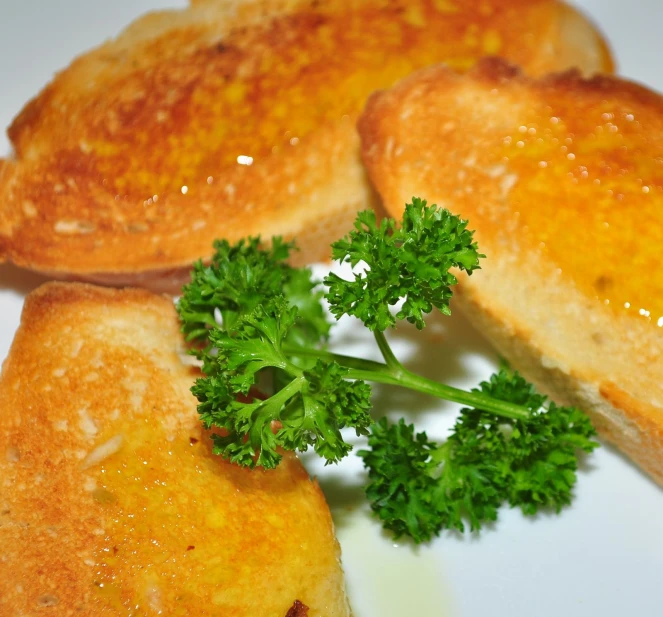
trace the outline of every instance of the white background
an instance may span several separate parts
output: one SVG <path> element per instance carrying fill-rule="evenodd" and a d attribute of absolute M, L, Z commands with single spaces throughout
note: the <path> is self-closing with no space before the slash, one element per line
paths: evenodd
<path fill-rule="evenodd" d="M 654 617 L 661 614 L 661 575 L 663 571 L 663 492 L 614 450 L 603 448 L 588 460 L 578 484 L 576 502 L 560 516 L 542 516 L 530 521 L 516 511 L 502 511 L 499 523 L 479 536 L 445 534 L 430 547 L 417 550 L 393 543 L 363 511 L 360 487 L 364 478 L 355 459 L 338 468 L 322 470 L 305 456 L 305 461 L 319 477 L 330 498 L 344 552 L 348 581 L 357 617 L 399 617 L 416 614 L 427 615 L 536 617 L 623 616 Z M 0 126 L 7 126 L 26 101 L 77 54 L 111 36 L 137 16 L 149 9 L 184 5 L 172 0 L 40 0 L 0 0 Z M 663 2 L 656 0 L 585 0 L 579 3 L 605 32 L 613 48 L 620 72 L 663 92 L 662 54 Z M 482 339 L 457 314 L 449 320 L 435 320 L 427 348 L 413 332 L 407 329 L 394 336 L 394 344 L 413 366 L 433 377 L 469 388 L 490 372 L 495 357 Z M 18 322 L 23 296 L 42 279 L 9 266 L 0 266 L 0 359 L 5 357 Z M 380 408 L 388 397 L 390 406 L 436 436 L 443 435 L 453 408 L 419 398 L 420 410 L 415 413 L 399 392 L 379 390 L 375 402 Z M 371 356 L 370 339 L 358 337 L 348 323 L 339 332 L 343 349 Z M 0 136 L 0 155 L 9 154 L 9 145 L 4 135 Z"/>

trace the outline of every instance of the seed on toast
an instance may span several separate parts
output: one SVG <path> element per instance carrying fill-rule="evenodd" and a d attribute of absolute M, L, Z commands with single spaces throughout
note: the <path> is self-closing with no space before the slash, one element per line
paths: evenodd
<path fill-rule="evenodd" d="M 359 122 L 363 160 L 386 209 L 396 217 L 413 194 L 421 195 L 466 217 L 486 258 L 478 275 L 460 278 L 458 304 L 513 364 L 553 398 L 589 411 L 600 433 L 624 451 L 659 483 L 663 483 L 663 269 L 659 266 L 663 238 L 663 97 L 641 86 L 608 75 L 585 79 L 576 70 L 534 80 L 500 59 L 485 60 L 464 76 L 442 67 L 424 69 L 386 91 L 372 95 Z"/>
<path fill-rule="evenodd" d="M 421 67 L 443 61 L 463 71 L 485 54 L 505 56 L 534 74 L 578 65 L 587 73 L 612 70 L 611 56 L 600 34 L 578 12 L 558 0 L 437 0 L 249 1 L 199 0 L 185 10 L 150 13 L 129 26 L 119 37 L 78 58 L 22 110 L 8 130 L 17 156 L 0 164 L 0 258 L 60 278 L 78 278 L 110 284 L 133 284 L 178 291 L 193 260 L 211 255 L 214 238 L 236 239 L 255 234 L 298 236 L 302 262 L 328 258 L 328 243 L 350 228 L 356 211 L 374 202 L 360 159 L 354 122 L 368 95 Z"/>
<path fill-rule="evenodd" d="M 140 290 L 108 290 L 80 284 L 48 283 L 28 296 L 18 331 L 0 379 L 0 615 L 32 615 L 44 610 L 50 615 L 113 616 L 133 614 L 139 605 L 141 614 L 185 615 L 284 616 L 296 605 L 309 607 L 308 617 L 349 617 L 337 544 L 325 498 L 295 456 L 287 455 L 277 471 L 251 471 L 231 465 L 212 453 L 209 436 L 202 432 L 194 398 L 189 391 L 197 372 L 184 361 L 184 347 L 172 301 Z"/>

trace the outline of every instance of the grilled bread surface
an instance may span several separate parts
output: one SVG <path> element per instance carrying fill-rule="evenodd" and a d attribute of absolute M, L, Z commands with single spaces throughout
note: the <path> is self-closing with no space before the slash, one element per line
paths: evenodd
<path fill-rule="evenodd" d="M 556 399 L 589 411 L 600 432 L 663 485 L 663 270 L 660 265 L 663 236 L 663 97 L 645 88 L 615 77 L 582 78 L 576 71 L 535 79 L 529 78 L 502 60 L 485 60 L 463 77 L 444 67 L 424 69 L 391 89 L 372 96 L 359 122 L 364 162 L 388 212 L 398 216 L 412 195 L 423 197 L 467 218 L 485 257 L 480 272 L 461 278 L 458 301 L 468 315 L 514 365 Z"/>
<path fill-rule="evenodd" d="M 190 387 L 196 371 L 182 361 L 184 350 L 171 300 L 138 290 L 115 291 L 81 284 L 49 283 L 28 296 L 19 329 L 0 379 L 0 614 L 66 616 L 186 615 L 347 617 L 349 613 L 332 522 L 323 495 L 294 456 L 286 455 L 279 469 L 269 472 L 240 469 L 212 454 L 208 435 L 202 433 Z"/>
<path fill-rule="evenodd" d="M 556 0 L 432 0 L 250 1 L 198 0 L 185 10 L 150 13 L 134 22 L 121 35 L 75 60 L 23 109 L 8 130 L 16 158 L 0 162 L 0 258 L 57 277 L 85 279 L 110 284 L 135 284 L 165 290 L 178 290 L 192 261 L 209 256 L 214 238 L 238 239 L 249 234 L 299 236 L 302 262 L 329 258 L 328 245 L 349 228 L 357 210 L 368 207 L 374 199 L 360 161 L 355 121 L 368 95 L 419 68 L 444 61 L 460 71 L 471 67 L 481 55 L 500 55 L 520 64 L 532 75 L 577 65 L 587 73 L 612 70 L 611 57 L 601 36 L 579 12 Z"/>

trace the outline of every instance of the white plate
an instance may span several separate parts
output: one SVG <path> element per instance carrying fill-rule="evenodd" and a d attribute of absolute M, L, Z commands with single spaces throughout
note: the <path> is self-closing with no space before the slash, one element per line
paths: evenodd
<path fill-rule="evenodd" d="M 561 515 L 526 519 L 517 511 L 502 510 L 498 524 L 476 537 L 445 534 L 429 547 L 414 550 L 406 545 L 396 547 L 361 507 L 361 467 L 353 458 L 337 468 L 323 469 L 306 457 L 310 469 L 319 475 L 332 504 L 343 549 L 349 587 L 357 617 L 400 617 L 414 614 L 467 617 L 490 615 L 515 617 L 580 616 L 588 615 L 653 617 L 663 614 L 660 604 L 660 574 L 663 570 L 663 492 L 615 451 L 604 447 L 591 457 L 579 480 L 575 503 Z M 172 0 L 116 0 L 109 2 L 86 0 L 0 0 L 0 126 L 7 126 L 26 101 L 77 54 L 111 36 L 137 16 L 152 8 L 184 5 Z M 658 60 L 662 53 L 663 2 L 659 0 L 584 0 L 579 2 L 603 29 L 613 47 L 621 73 L 663 91 L 663 77 Z M 445 346 L 427 344 L 407 329 L 393 338 L 398 349 L 415 366 L 436 378 L 469 388 L 490 373 L 495 359 L 489 347 L 458 315 L 448 320 L 435 319 L 436 338 L 445 338 Z M 0 268 L 0 359 L 5 357 L 18 322 L 24 295 L 40 282 L 40 278 L 5 265 Z M 397 415 L 401 412 L 436 436 L 443 436 L 454 408 L 419 399 L 423 408 L 415 414 L 399 392 L 380 390 L 377 396 L 378 405 L 387 396 Z M 345 347 L 367 356 L 375 354 L 369 337 L 358 337 L 344 326 L 339 334 Z M 10 152 L 5 136 L 0 136 L 0 156 Z"/>

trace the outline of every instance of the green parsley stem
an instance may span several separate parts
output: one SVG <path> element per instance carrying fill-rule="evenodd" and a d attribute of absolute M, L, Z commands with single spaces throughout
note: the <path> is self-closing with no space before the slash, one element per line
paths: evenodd
<path fill-rule="evenodd" d="M 359 379 L 400 386 L 474 408 L 478 408 L 495 414 L 504 417 L 527 421 L 531 414 L 529 410 L 520 406 L 495 399 L 478 392 L 470 392 L 452 387 L 415 374 L 401 368 L 398 375 L 387 373 L 350 369 L 347 377 L 354 379 Z"/>
<path fill-rule="evenodd" d="M 387 365 L 390 369 L 399 370 L 403 368 L 401 363 L 397 359 L 392 350 L 383 332 L 376 330 L 373 333 L 378 346 L 384 358 Z"/>
<path fill-rule="evenodd" d="M 353 357 L 313 348 L 305 348 L 286 343 L 282 345 L 283 352 L 288 356 L 312 357 L 322 359 L 328 361 L 335 361 L 345 367 L 374 372 L 390 373 L 389 369 L 385 363 Z"/>
<path fill-rule="evenodd" d="M 305 377 L 299 375 L 280 390 L 267 399 L 261 404 L 261 408 L 269 407 L 270 408 L 279 410 L 291 397 L 301 390 L 306 381 Z"/>
<path fill-rule="evenodd" d="M 320 358 L 329 361 L 335 361 L 349 369 L 348 378 L 357 379 L 404 387 L 463 405 L 484 410 L 503 417 L 521 420 L 526 420 L 530 417 L 531 413 L 527 408 L 499 400 L 478 392 L 470 392 L 449 386 L 426 378 L 409 371 L 399 364 L 393 369 L 383 363 L 346 356 L 322 350 L 305 349 L 292 345 L 284 345 L 283 349 L 286 354 Z"/>

